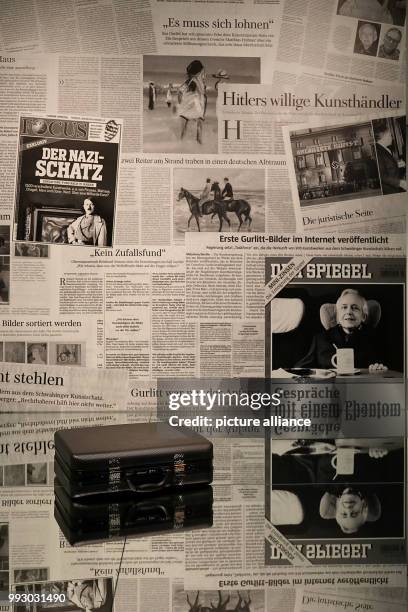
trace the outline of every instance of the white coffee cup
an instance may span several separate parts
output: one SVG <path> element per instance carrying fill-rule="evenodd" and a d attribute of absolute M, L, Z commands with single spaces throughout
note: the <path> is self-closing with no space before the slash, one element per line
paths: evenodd
<path fill-rule="evenodd" d="M 333 356 L 331 360 L 332 364 L 336 369 L 339 374 L 349 374 L 354 372 L 354 349 L 350 348 L 338 348 L 336 352 Z"/>
<path fill-rule="evenodd" d="M 355 450 L 352 448 L 337 448 L 336 454 L 332 458 L 331 463 L 332 467 L 336 470 L 336 475 L 354 475 L 354 458 Z"/>

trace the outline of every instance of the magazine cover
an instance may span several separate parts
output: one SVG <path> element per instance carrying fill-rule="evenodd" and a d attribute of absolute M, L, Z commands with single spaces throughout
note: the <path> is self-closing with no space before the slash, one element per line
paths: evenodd
<path fill-rule="evenodd" d="M 30 116 L 20 116 L 18 159 L 14 224 L 14 239 L 27 242 L 98 246 L 112 246 L 117 188 L 119 153 L 122 130 L 122 121 L 117 119 L 76 119 Z"/>
<path fill-rule="evenodd" d="M 297 428 L 278 421 L 268 434 L 266 441 L 266 512 L 267 518 L 266 563 L 271 565 L 293 563 L 293 555 L 306 564 L 402 563 L 405 557 L 404 482 L 405 459 L 404 318 L 405 261 L 401 259 L 351 258 L 314 258 L 268 303 L 266 325 L 266 359 L 272 381 L 282 377 L 282 402 L 278 409 L 281 419 L 299 416 L 312 419 L 312 428 Z M 282 258 L 266 258 L 267 282 L 282 272 L 289 260 Z"/>

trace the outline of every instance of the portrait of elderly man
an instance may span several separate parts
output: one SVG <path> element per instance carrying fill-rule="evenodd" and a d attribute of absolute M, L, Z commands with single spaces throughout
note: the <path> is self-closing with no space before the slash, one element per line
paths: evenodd
<path fill-rule="evenodd" d="M 400 54 L 400 49 L 398 48 L 402 38 L 402 34 L 400 30 L 396 28 L 389 28 L 385 33 L 381 44 L 378 53 L 379 58 L 394 60 L 399 60 Z"/>
<path fill-rule="evenodd" d="M 346 0 L 343 2 L 339 2 L 338 14 L 342 16 L 352 17 L 360 19 L 378 21 L 378 22 L 394 24 L 392 15 L 388 8 L 388 0 Z"/>
<path fill-rule="evenodd" d="M 346 487 L 337 495 L 326 491 L 321 499 L 319 508 L 320 516 L 324 519 L 335 519 L 342 532 L 346 534 L 352 534 L 358 532 L 366 522 L 375 522 L 381 517 L 381 504 L 376 494 L 364 494 L 360 490 L 350 487 Z"/>
<path fill-rule="evenodd" d="M 354 49 L 355 53 L 372 56 L 376 56 L 377 52 L 378 44 L 378 36 L 379 26 L 376 24 L 365 22 L 359 22 Z"/>
<path fill-rule="evenodd" d="M 384 363 L 384 357 L 381 353 L 381 347 L 374 329 L 368 327 L 365 323 L 368 316 L 368 305 L 366 300 L 357 290 L 349 288 L 342 292 L 336 303 L 336 320 L 337 324 L 333 327 L 315 335 L 308 353 L 297 363 L 295 367 L 303 367 L 329 369 L 333 367 L 332 359 L 339 348 L 352 348 L 354 352 L 354 364 L 356 368 L 368 368 L 370 372 L 388 369 Z"/>

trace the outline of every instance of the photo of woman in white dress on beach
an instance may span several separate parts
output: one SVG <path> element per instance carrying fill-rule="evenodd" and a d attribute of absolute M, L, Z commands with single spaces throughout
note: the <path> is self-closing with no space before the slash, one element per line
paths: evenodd
<path fill-rule="evenodd" d="M 151 153 L 218 153 L 218 126 L 216 112 L 216 102 L 221 83 L 260 83 L 260 59 L 255 57 L 220 57 L 168 56 L 148 55 L 143 57 L 143 151 Z M 151 104 L 150 85 L 153 81 L 155 85 L 155 101 L 153 109 Z"/>

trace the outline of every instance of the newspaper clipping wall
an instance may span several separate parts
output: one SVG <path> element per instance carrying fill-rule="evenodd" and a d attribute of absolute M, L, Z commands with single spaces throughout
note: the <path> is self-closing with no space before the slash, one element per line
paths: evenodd
<path fill-rule="evenodd" d="M 300 612 L 362 610 L 403 612 L 407 605 L 406 236 L 406 1 L 396 0 L 170 0 L 0 0 L 0 612 L 44 612 L 48 610 L 116 612 Z M 220 392 L 259 401 L 264 394 L 277 400 L 270 406 L 223 404 Z"/>

